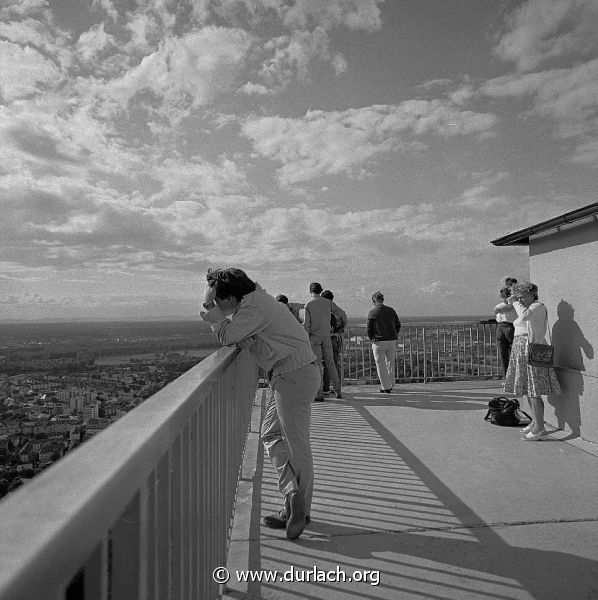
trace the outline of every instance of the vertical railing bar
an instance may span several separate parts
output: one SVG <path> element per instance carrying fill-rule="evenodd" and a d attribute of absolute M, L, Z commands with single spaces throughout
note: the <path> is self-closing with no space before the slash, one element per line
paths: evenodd
<path fill-rule="evenodd" d="M 459 325 L 456 326 L 457 334 L 457 377 L 459 377 L 461 369 L 461 342 L 459 339 Z"/>
<path fill-rule="evenodd" d="M 478 378 L 482 374 L 480 370 L 481 366 L 480 353 L 480 327 L 478 323 L 476 323 L 475 332 L 476 351 L 478 371 Z"/>
<path fill-rule="evenodd" d="M 487 329 L 486 324 L 482 324 L 483 330 L 483 365 L 484 377 L 488 376 L 487 375 L 487 344 L 486 331 Z"/>
<path fill-rule="evenodd" d="M 473 378 L 474 373 L 473 368 L 473 328 L 470 324 L 469 329 L 469 350 L 471 374 L 471 378 Z"/>
<path fill-rule="evenodd" d="M 408 328 L 409 334 L 409 345 L 410 367 L 410 378 L 412 382 L 413 380 L 414 367 L 413 354 L 413 347 L 412 332 L 412 328 L 410 327 Z"/>
<path fill-rule="evenodd" d="M 424 383 L 428 383 L 427 357 L 426 330 L 424 325 L 422 327 L 422 338 L 423 352 L 422 352 L 424 364 L 423 365 L 424 374 L 423 379 L 424 377 Z"/>
<path fill-rule="evenodd" d="M 153 516 L 150 512 L 151 508 L 150 503 L 150 496 L 152 492 L 151 486 L 153 485 L 148 478 L 145 483 L 140 492 L 139 509 L 139 519 L 140 523 L 139 532 L 139 569 L 138 600 L 142 600 L 149 599 L 148 575 L 150 571 L 149 563 L 153 557 L 150 554 L 150 530 L 153 525 Z"/>
<path fill-rule="evenodd" d="M 190 598 L 190 591 L 191 587 L 189 574 L 192 567 L 190 559 L 191 558 L 190 541 L 190 471 L 189 467 L 190 459 L 190 451 L 192 431 L 192 417 L 183 428 L 182 441 L 181 474 L 182 489 L 181 498 L 181 542 L 182 546 L 181 567 L 181 586 L 183 598 Z"/>
<path fill-rule="evenodd" d="M 447 357 L 446 333 L 446 327 L 447 326 L 443 327 L 443 345 L 444 367 L 444 374 L 445 378 L 448 378 Z"/>

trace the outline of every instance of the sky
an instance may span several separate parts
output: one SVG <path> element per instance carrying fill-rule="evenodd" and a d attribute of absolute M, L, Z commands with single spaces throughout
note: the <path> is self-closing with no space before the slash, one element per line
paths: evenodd
<path fill-rule="evenodd" d="M 1 0 L 0 19 L 0 319 L 118 319 L 198 315 L 207 267 L 240 267 L 268 291 L 301 302 L 307 300 L 309 283 L 317 280 L 352 317 L 366 315 L 374 291 L 381 290 L 400 316 L 491 315 L 503 275 L 529 278 L 527 247 L 493 247 L 491 240 L 596 201 L 598 177 L 598 0 L 45 0 Z"/>

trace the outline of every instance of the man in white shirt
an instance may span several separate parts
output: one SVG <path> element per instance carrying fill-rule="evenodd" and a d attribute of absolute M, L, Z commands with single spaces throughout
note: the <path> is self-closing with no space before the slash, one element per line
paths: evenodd
<path fill-rule="evenodd" d="M 505 378 L 509 363 L 511 349 L 514 337 L 514 328 L 513 321 L 517 318 L 517 314 L 512 304 L 508 302 L 511 292 L 510 288 L 505 287 L 500 290 L 501 302 L 497 304 L 494 310 L 496 320 L 498 324 L 497 331 L 497 341 L 499 352 L 499 356 L 503 372 Z"/>

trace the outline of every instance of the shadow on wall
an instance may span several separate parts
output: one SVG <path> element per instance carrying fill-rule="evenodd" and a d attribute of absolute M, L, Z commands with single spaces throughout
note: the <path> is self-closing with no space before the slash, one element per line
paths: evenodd
<path fill-rule="evenodd" d="M 557 307 L 557 319 L 552 330 L 552 340 L 555 350 L 554 362 L 557 368 L 558 377 L 564 393 L 557 397 L 549 397 L 548 401 L 554 407 L 559 429 L 568 428 L 572 433 L 571 437 L 579 437 L 581 426 L 580 398 L 584 392 L 584 380 L 581 371 L 585 371 L 584 356 L 590 360 L 594 358 L 594 349 L 583 333 L 578 324 L 574 319 L 574 307 L 569 303 L 561 299 Z"/>

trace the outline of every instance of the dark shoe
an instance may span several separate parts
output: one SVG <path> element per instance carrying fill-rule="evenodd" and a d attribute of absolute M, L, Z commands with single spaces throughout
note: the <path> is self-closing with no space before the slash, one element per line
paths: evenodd
<path fill-rule="evenodd" d="M 340 390 L 336 392 L 336 398 L 338 399 L 342 399 L 343 397 L 341 392 Z"/>
<path fill-rule="evenodd" d="M 287 521 L 287 514 L 285 508 L 277 513 L 263 517 L 263 521 L 264 525 L 270 528 L 275 529 L 285 529 Z M 308 514 L 305 518 L 306 525 L 310 523 L 310 517 Z"/>
<path fill-rule="evenodd" d="M 314 402 L 324 402 L 325 400 L 324 396 L 314 397 Z"/>
<path fill-rule="evenodd" d="M 275 529 L 285 529 L 286 527 L 287 515 L 284 509 L 276 513 L 264 517 L 263 520 L 264 525 L 270 528 Z"/>
<path fill-rule="evenodd" d="M 286 509 L 288 516 L 286 524 L 286 537 L 289 539 L 296 539 L 300 536 L 304 529 L 306 524 L 306 519 L 304 503 L 304 499 L 301 493 L 295 491 L 288 494 L 286 500 Z"/>
<path fill-rule="evenodd" d="M 379 393 L 390 393 L 390 389 L 382 389 L 382 387 L 379 391 Z"/>

